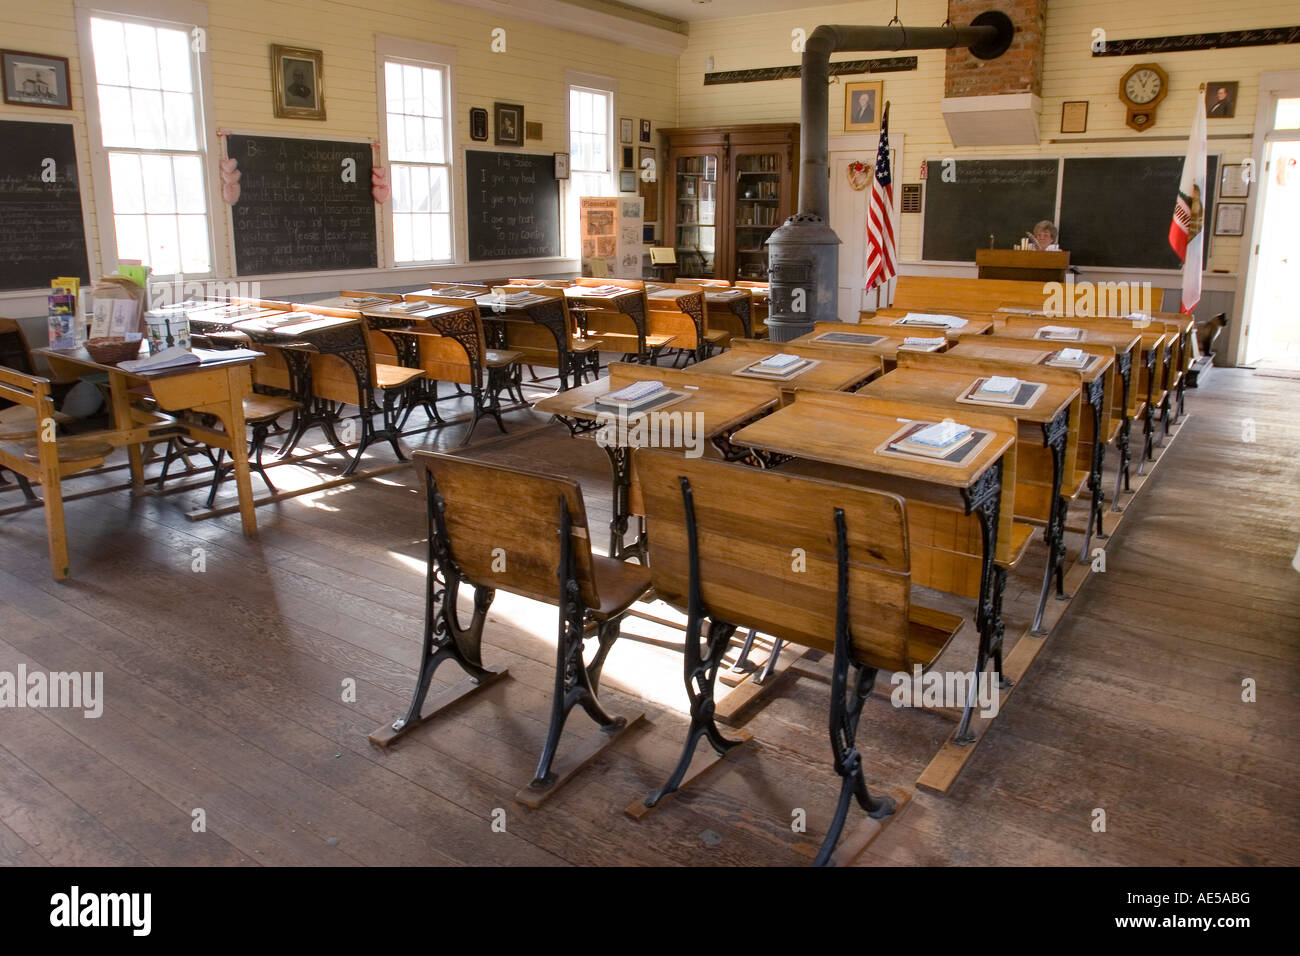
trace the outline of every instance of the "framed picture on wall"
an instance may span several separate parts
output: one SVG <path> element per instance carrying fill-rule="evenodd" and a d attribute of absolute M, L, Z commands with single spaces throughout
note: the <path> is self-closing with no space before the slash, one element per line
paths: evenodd
<path fill-rule="evenodd" d="M 1222 198 L 1244 198 L 1249 195 L 1250 183 L 1249 175 L 1246 171 L 1248 167 L 1244 164 L 1229 164 L 1222 167 L 1220 173 L 1220 182 L 1218 192 L 1218 196 Z"/>
<path fill-rule="evenodd" d="M 276 117 L 325 121 L 326 117 L 323 95 L 323 55 L 321 51 L 272 44 L 270 48 L 272 75 L 273 109 Z"/>
<path fill-rule="evenodd" d="M 637 178 L 634 170 L 624 170 L 619 172 L 619 184 L 620 192 L 628 193 L 636 191 Z"/>
<path fill-rule="evenodd" d="M 483 108 L 470 108 L 470 136 L 473 141 L 486 141 L 489 137 L 489 119 L 487 110 Z"/>
<path fill-rule="evenodd" d="M 515 104 L 498 103 L 494 103 L 495 121 L 495 134 L 494 145 L 501 145 L 522 146 L 524 139 L 524 106 Z"/>
<path fill-rule="evenodd" d="M 634 124 L 632 118 L 620 118 L 620 143 L 625 144 L 632 144 L 634 135 Z"/>
<path fill-rule="evenodd" d="M 1244 231 L 1244 224 L 1246 203 L 1222 202 L 1216 205 L 1216 210 L 1214 236 L 1242 236 Z"/>
<path fill-rule="evenodd" d="M 570 154 L 566 152 L 558 152 L 554 154 L 554 160 L 555 164 L 554 173 L 556 179 L 569 179 L 570 175 Z"/>
<path fill-rule="evenodd" d="M 1062 108 L 1060 128 L 1060 133 L 1084 133 L 1087 129 L 1088 101 L 1067 101 L 1062 104 Z"/>
<path fill-rule="evenodd" d="M 1206 88 L 1206 118 L 1233 118 L 1235 114 L 1235 105 L 1237 96 L 1238 82 L 1234 81 L 1219 81 L 1207 83 Z"/>
<path fill-rule="evenodd" d="M 651 121 L 646 119 L 640 120 L 640 143 L 651 143 Z"/>
<path fill-rule="evenodd" d="M 5 50 L 0 52 L 1 75 L 5 104 L 65 109 L 71 109 L 69 89 L 69 70 L 68 59 L 64 57 Z"/>
<path fill-rule="evenodd" d="M 879 131 L 881 124 L 881 116 L 883 105 L 883 81 L 868 81 L 845 83 L 845 97 L 844 130 L 848 132 L 858 132 Z"/>
<path fill-rule="evenodd" d="M 621 169 L 632 169 L 634 166 L 634 146 L 622 146 L 622 156 Z"/>

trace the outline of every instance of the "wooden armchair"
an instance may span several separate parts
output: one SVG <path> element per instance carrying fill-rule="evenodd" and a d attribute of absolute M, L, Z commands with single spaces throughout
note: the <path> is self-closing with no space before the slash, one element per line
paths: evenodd
<path fill-rule="evenodd" d="M 634 454 L 648 522 L 652 582 L 657 597 L 687 612 L 684 676 L 690 703 L 691 722 L 681 759 L 666 785 L 645 798 L 649 807 L 680 786 L 702 737 L 721 755 L 741 742 L 725 739 L 714 721 L 714 686 L 719 666 L 734 630 L 743 627 L 834 654 L 830 707 L 831 748 L 842 783 L 838 804 L 816 864 L 829 862 L 853 798 L 877 820 L 894 812 L 891 798 L 870 796 L 855 739 L 862 708 L 879 670 L 909 672 L 932 665 L 964 622 L 960 617 L 912 605 L 906 503 L 898 496 L 857 487 L 655 451 L 639 450 Z M 804 552 L 802 567 L 796 568 L 791 554 L 796 547 Z M 741 483 L 753 494 L 735 494 Z M 702 644 L 701 635 L 705 618 L 710 623 Z"/>
<path fill-rule="evenodd" d="M 414 696 L 406 716 L 372 734 L 371 741 L 382 747 L 434 716 L 421 714 L 434 671 L 446 660 L 453 660 L 477 683 L 466 694 L 504 673 L 483 667 L 480 648 L 483 628 L 496 588 L 558 606 L 560 614 L 554 689 L 549 728 L 533 781 L 518 799 L 534 805 L 564 784 L 597 750 L 575 757 L 571 770 L 555 773 L 552 766 L 567 716 L 579 704 L 605 732 L 598 750 L 608 746 L 632 721 L 606 713 L 597 696 L 602 666 L 617 636 L 624 612 L 650 589 L 648 570 L 592 553 L 582 493 L 576 481 L 440 454 L 418 451 L 413 457 L 426 492 L 428 547 L 427 596 L 424 640 Z M 461 627 L 456 598 L 462 583 L 474 588 L 474 614 L 468 627 Z M 594 628 L 598 646 L 589 664 L 583 658 L 584 631 L 589 623 Z"/>
<path fill-rule="evenodd" d="M 42 487 L 49 555 L 53 579 L 62 581 L 70 575 L 61 486 L 62 477 L 98 467 L 112 451 L 113 445 L 92 435 L 73 437 L 55 437 L 54 432 L 54 414 L 49 380 L 0 367 L 0 398 L 30 411 L 30 435 L 11 427 L 8 440 L 0 440 L 0 465 L 14 473 L 25 491 L 30 493 L 30 484 L 37 481 Z"/>

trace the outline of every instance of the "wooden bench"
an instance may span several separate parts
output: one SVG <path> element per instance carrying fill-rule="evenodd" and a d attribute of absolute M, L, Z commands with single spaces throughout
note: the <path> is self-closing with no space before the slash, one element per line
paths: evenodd
<path fill-rule="evenodd" d="M 875 820 L 890 816 L 896 807 L 889 797 L 870 795 L 856 738 L 862 710 L 878 673 L 927 669 L 963 624 L 962 618 L 912 604 L 906 506 L 899 496 L 856 487 L 640 449 L 635 456 L 649 526 L 651 579 L 657 596 L 687 613 L 683 669 L 692 718 L 681 758 L 666 784 L 645 797 L 648 808 L 681 787 L 701 738 L 708 741 L 720 757 L 742 741 L 724 738 L 714 719 L 714 686 L 723 655 L 736 628 L 749 627 L 781 639 L 834 654 L 830 700 L 830 734 L 835 770 L 843 778 L 838 803 L 815 863 L 829 863 L 853 798 Z M 738 496 L 735 489 L 742 484 L 756 493 Z M 792 561 L 793 549 L 801 549 L 802 563 Z"/>
<path fill-rule="evenodd" d="M 1046 300 L 1045 283 L 1027 281 L 927 276 L 898 276 L 892 304 L 893 308 L 907 311 L 950 312 L 956 310 L 991 313 L 1006 305 L 1042 309 Z"/>
<path fill-rule="evenodd" d="M 637 720 L 609 715 L 596 696 L 603 664 L 619 633 L 622 616 L 651 586 L 647 569 L 592 553 L 582 491 L 575 481 L 442 454 L 417 451 L 414 461 L 426 494 L 428 548 L 424 637 L 414 696 L 405 717 L 372 733 L 370 741 L 384 748 L 452 703 L 501 676 L 505 671 L 483 667 L 481 656 L 482 631 L 497 588 L 559 607 L 560 613 L 554 688 L 549 727 L 533 781 L 516 797 L 531 806 L 541 802 Z M 559 773 L 552 767 L 567 716 L 579 704 L 604 731 Z M 473 682 L 441 697 L 430 714 L 421 714 L 434 672 L 446 660 L 456 661 Z M 457 609 L 458 591 L 462 583 L 474 589 L 474 611 L 468 627 L 462 627 Z M 584 633 L 589 624 L 595 629 L 598 646 L 589 664 L 584 658 Z"/>

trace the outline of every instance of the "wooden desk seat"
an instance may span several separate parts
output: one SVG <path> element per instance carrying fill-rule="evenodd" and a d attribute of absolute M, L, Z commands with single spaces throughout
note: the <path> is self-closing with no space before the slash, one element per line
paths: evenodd
<path fill-rule="evenodd" d="M 432 675 L 443 661 L 454 660 L 480 687 L 503 673 L 483 666 L 480 653 L 482 633 L 496 588 L 560 607 L 560 621 L 550 725 L 534 778 L 520 798 L 532 803 L 554 792 L 595 753 L 587 753 L 572 770 L 556 774 L 551 767 L 567 717 L 577 703 L 600 725 L 603 750 L 630 721 L 606 713 L 597 696 L 602 665 L 619 633 L 622 614 L 650 589 L 650 574 L 645 568 L 592 555 L 582 491 L 576 481 L 447 455 L 417 451 L 414 462 L 426 493 L 428 548 L 424 642 L 413 699 L 405 717 L 371 736 L 370 740 L 384 747 L 434 715 L 421 716 Z M 456 606 L 461 583 L 474 588 L 474 614 L 468 627 L 462 627 Z M 589 663 L 583 656 L 584 627 L 593 624 L 598 645 Z"/>
<path fill-rule="evenodd" d="M 12 441 L 35 437 L 38 430 L 37 419 L 34 408 L 22 405 L 15 405 L 0 409 L 0 441 Z M 51 416 L 56 425 L 65 425 L 75 421 L 71 417 L 55 410 Z"/>
<path fill-rule="evenodd" d="M 649 528 L 651 578 L 657 596 L 687 613 L 684 671 L 692 718 L 681 759 L 668 782 L 645 799 L 649 807 L 680 787 L 702 737 L 721 755 L 743 741 L 725 739 L 714 720 L 713 689 L 719 667 L 733 631 L 744 627 L 833 654 L 830 726 L 834 766 L 843 779 L 838 804 L 815 863 L 829 863 L 853 797 L 872 818 L 885 818 L 895 810 L 891 798 L 870 796 L 855 740 L 861 712 L 878 672 L 927 670 L 964 623 L 961 617 L 912 605 L 907 506 L 900 497 L 872 490 L 643 449 L 635 453 Z M 796 569 L 790 557 L 794 547 L 803 549 L 805 561 Z M 752 497 L 735 494 L 740 483 L 756 492 Z"/>
<path fill-rule="evenodd" d="M 30 485 L 35 482 L 42 486 L 48 550 L 52 575 L 55 580 L 63 580 L 70 576 L 61 485 L 62 477 L 99 467 L 115 447 L 92 434 L 46 440 L 37 432 L 30 437 L 0 442 L 0 466 L 13 473 L 29 498 L 34 498 Z M 33 422 L 39 423 L 55 417 L 50 394 L 51 382 L 47 379 L 0 367 L 0 400 L 14 403 L 14 407 L 27 410 Z M 11 422 L 20 423 L 24 412 L 10 412 Z"/>
<path fill-rule="evenodd" d="M 1048 298 L 1042 282 L 1009 280 L 927 276 L 898 276 L 893 299 L 893 308 L 903 310 L 941 312 L 951 309 L 960 309 L 991 314 L 1004 305 L 1042 309 Z"/>

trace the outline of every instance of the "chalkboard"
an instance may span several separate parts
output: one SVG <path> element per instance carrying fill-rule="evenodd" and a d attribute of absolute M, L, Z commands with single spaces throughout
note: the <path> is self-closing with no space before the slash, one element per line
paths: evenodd
<path fill-rule="evenodd" d="M 470 261 L 561 256 L 559 183 L 554 176 L 553 154 L 544 155 L 466 150 L 467 223 Z"/>
<path fill-rule="evenodd" d="M 973 262 L 976 248 L 988 247 L 991 233 L 997 248 L 1009 248 L 1028 233 L 1038 221 L 1053 218 L 1055 211 L 1059 160 L 1054 159 L 942 160 L 928 162 L 924 216 L 923 259 Z"/>
<path fill-rule="evenodd" d="M 377 266 L 377 243 L 374 202 L 371 191 L 372 152 L 369 143 L 340 142 L 231 134 L 227 138 L 227 155 L 239 161 L 241 196 L 232 209 L 236 272 L 241 275 L 368 268 Z"/>
<path fill-rule="evenodd" d="M 90 278 L 72 125 L 9 121 L 0 121 L 0 234 L 0 289 L 25 289 L 46 286 L 50 279 L 61 276 L 77 276 L 86 284 Z"/>
<path fill-rule="evenodd" d="M 1061 246 L 1070 252 L 1072 265 L 1110 267 L 1180 269 L 1180 264 L 1167 241 L 1184 160 L 1183 156 L 1152 157 L 1066 158 L 1060 217 Z M 1218 166 L 1218 156 L 1209 156 L 1204 220 L 1206 262 Z"/>

